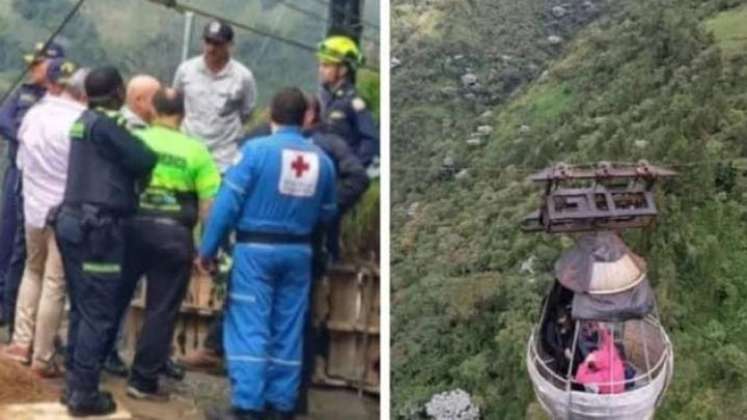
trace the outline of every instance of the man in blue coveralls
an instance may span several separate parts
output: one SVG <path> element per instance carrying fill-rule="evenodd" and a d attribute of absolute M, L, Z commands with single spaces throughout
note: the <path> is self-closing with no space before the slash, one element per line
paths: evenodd
<path fill-rule="evenodd" d="M 26 256 L 21 185 L 21 175 L 16 163 L 16 156 L 18 148 L 18 131 L 22 121 L 28 110 L 33 106 L 46 94 L 47 64 L 50 59 L 64 58 L 64 51 L 62 47 L 53 43 L 45 47 L 43 43 L 37 43 L 34 52 L 23 57 L 29 69 L 29 78 L 0 108 L 0 134 L 7 142 L 8 154 L 8 165 L 5 173 L 2 197 L 2 220 L 0 220 L 0 241 L 3 245 L 0 249 L 0 286 L 2 305 L 1 317 L 10 324 L 10 332 L 12 336 L 16 300 L 22 278 Z"/>
<path fill-rule="evenodd" d="M 295 87 L 282 90 L 273 98 L 271 109 L 272 135 L 254 140 L 244 146 L 234 166 L 227 172 L 207 225 L 196 263 L 201 270 L 210 270 L 214 265 L 214 257 L 221 243 L 230 230 L 235 229 L 237 242 L 233 252 L 234 266 L 228 290 L 224 339 L 229 374 L 232 385 L 232 409 L 228 412 L 208 412 L 208 419 L 262 419 L 266 408 L 275 418 L 292 419 L 301 377 L 303 327 L 309 304 L 309 291 L 311 280 L 311 233 L 317 225 L 331 221 L 337 212 L 334 166 L 328 157 L 302 134 L 302 125 L 309 109 L 304 93 Z"/>

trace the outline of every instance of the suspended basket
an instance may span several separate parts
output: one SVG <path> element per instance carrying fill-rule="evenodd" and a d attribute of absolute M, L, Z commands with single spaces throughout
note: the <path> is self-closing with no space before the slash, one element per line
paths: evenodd
<path fill-rule="evenodd" d="M 673 371 L 673 352 L 671 342 L 655 315 L 651 314 L 643 318 L 614 322 L 579 320 L 573 321 L 572 343 L 566 360 L 560 360 L 552 355 L 542 338 L 542 324 L 535 329 L 529 339 L 526 363 L 536 396 L 543 409 L 555 420 L 631 420 L 652 419 L 656 408 L 670 383 Z M 609 374 L 595 382 L 580 379 L 583 364 L 592 359 L 588 356 L 579 358 L 585 339 L 584 333 L 595 329 L 606 333 L 615 343 L 608 350 L 615 353 L 622 363 L 615 374 Z M 615 368 L 608 368 L 608 372 L 613 372 Z"/>

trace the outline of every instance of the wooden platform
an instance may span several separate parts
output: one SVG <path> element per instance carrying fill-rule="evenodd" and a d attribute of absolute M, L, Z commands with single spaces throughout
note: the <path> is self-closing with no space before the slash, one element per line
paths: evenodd
<path fill-rule="evenodd" d="M 15 404 L 0 407 L 0 419 L 27 420 L 75 420 L 67 414 L 67 408 L 58 402 L 45 402 L 43 403 Z M 117 412 L 111 415 L 103 417 L 86 417 L 86 419 L 93 420 L 129 420 L 133 419 L 132 415 L 119 403 L 119 407 Z"/>
<path fill-rule="evenodd" d="M 317 347 L 327 349 L 325 354 L 317 354 L 313 383 L 326 386 L 348 388 L 375 394 L 379 394 L 380 368 L 380 272 L 374 263 L 359 262 L 355 264 L 332 266 L 316 285 L 312 302 L 312 324 L 326 341 Z M 181 357 L 201 348 L 212 321 L 223 308 L 223 294 L 209 277 L 195 275 L 191 280 L 189 290 L 181 308 L 177 321 L 172 346 L 174 356 Z M 134 353 L 134 345 L 142 327 L 146 297 L 144 287 L 140 288 L 131 305 L 126 324 L 126 341 L 129 354 Z"/>
<path fill-rule="evenodd" d="M 350 266 L 335 266 L 330 268 L 316 288 L 313 305 L 313 325 L 327 331 L 326 354 L 317 355 L 313 378 L 313 382 L 320 385 L 351 388 L 375 394 L 379 394 L 380 368 L 380 282 L 378 268 L 370 263 Z"/>

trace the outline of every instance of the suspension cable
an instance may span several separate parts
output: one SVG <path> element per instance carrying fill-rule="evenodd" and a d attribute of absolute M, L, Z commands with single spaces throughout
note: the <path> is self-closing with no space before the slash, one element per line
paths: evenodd
<path fill-rule="evenodd" d="M 308 45 L 298 41 L 278 35 L 268 31 L 261 29 L 230 19 L 215 14 L 196 7 L 179 3 L 177 0 L 146 0 L 146 1 L 174 9 L 181 13 L 187 12 L 191 12 L 198 15 L 212 19 L 219 20 L 261 36 L 267 37 L 272 39 L 298 48 L 312 53 L 316 53 L 318 49 L 314 46 Z M 365 65 L 361 67 L 377 71 L 376 67 Z"/>
<path fill-rule="evenodd" d="M 316 52 L 317 50 L 314 46 L 308 45 L 298 41 L 275 34 L 265 30 L 261 29 L 230 19 L 226 18 L 196 7 L 179 3 L 175 0 L 145 0 L 157 4 L 182 12 L 191 12 L 201 16 L 225 22 L 234 26 L 256 34 L 262 36 L 270 38 L 280 42 L 285 43 L 310 52 Z"/>

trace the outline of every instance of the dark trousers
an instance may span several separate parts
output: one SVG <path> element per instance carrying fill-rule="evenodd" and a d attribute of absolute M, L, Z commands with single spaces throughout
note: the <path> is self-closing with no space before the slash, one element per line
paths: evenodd
<path fill-rule="evenodd" d="M 223 356 L 225 353 L 223 342 L 223 333 L 224 313 L 222 309 L 221 311 L 216 313 L 209 327 L 208 333 L 204 341 L 203 347 L 214 352 L 219 356 Z"/>
<path fill-rule="evenodd" d="M 25 265 L 26 256 L 23 205 L 21 186 L 21 172 L 13 167 L 9 167 L 6 174 L 4 194 L 2 227 L 0 225 L 0 240 L 2 244 L 9 244 L 1 246 L 3 250 L 0 256 L 0 281 L 2 285 L 3 317 L 9 324 L 9 337 L 13 335 L 16 303 Z"/>
<path fill-rule="evenodd" d="M 224 331 L 224 319 L 225 303 L 224 308 L 220 311 L 215 313 L 214 317 L 209 327 L 208 332 L 203 343 L 204 348 L 212 351 L 221 357 L 225 354 L 224 341 L 223 343 Z M 233 251 L 233 245 L 227 237 L 221 246 L 222 250 L 230 255 Z M 228 276 L 229 278 L 231 276 L 230 272 Z"/>
<path fill-rule="evenodd" d="M 55 226 L 56 238 L 62 255 L 71 307 L 69 317 L 68 350 L 66 357 L 66 385 L 69 391 L 88 393 L 98 391 L 102 364 L 113 343 L 120 315 L 118 310 L 123 291 L 123 280 L 122 269 L 124 264 L 125 244 L 122 219 L 111 216 L 63 210 L 58 217 Z"/>
<path fill-rule="evenodd" d="M 317 229 L 313 234 L 312 247 L 313 254 L 311 271 L 312 275 L 312 280 L 309 299 L 310 303 L 308 312 L 306 316 L 304 331 L 304 353 L 301 383 L 299 389 L 299 394 L 296 409 L 296 414 L 304 415 L 309 413 L 309 394 L 315 368 L 315 359 L 322 349 L 318 346 L 322 339 L 322 332 L 321 328 L 315 328 L 313 324 L 313 316 L 314 298 L 316 290 L 326 271 L 329 257 L 329 255 L 324 248 L 323 243 L 328 243 L 329 240 L 322 231 Z M 325 234 L 330 235 L 329 229 Z"/>
<path fill-rule="evenodd" d="M 147 392 L 156 392 L 158 385 L 158 374 L 170 356 L 172 339 L 178 314 L 189 285 L 193 247 L 192 232 L 190 228 L 177 224 L 167 224 L 168 218 L 159 222 L 155 219 L 135 218 L 125 223 L 126 252 L 125 273 L 125 283 L 128 288 L 120 307 L 121 314 L 129 304 L 139 279 L 146 274 L 147 283 L 145 316 L 136 348 L 136 352 L 129 379 L 130 383 L 140 390 Z"/>
<path fill-rule="evenodd" d="M 14 165 L 10 165 L 6 168 L 3 180 L 2 195 L 0 226 L 0 243 L 3 243 L 0 247 L 0 290 L 4 290 L 4 279 L 9 266 L 13 248 L 12 245 L 16 227 L 16 207 L 15 190 L 18 180 L 19 172 Z M 4 300 L 4 291 L 0 296 L 0 305 Z M 3 308 L 3 316 L 5 316 L 5 311 Z"/>

